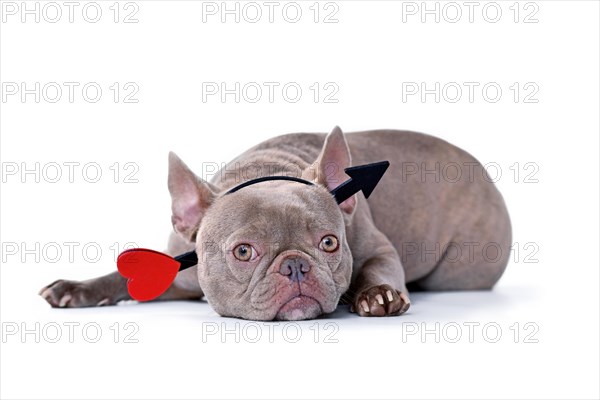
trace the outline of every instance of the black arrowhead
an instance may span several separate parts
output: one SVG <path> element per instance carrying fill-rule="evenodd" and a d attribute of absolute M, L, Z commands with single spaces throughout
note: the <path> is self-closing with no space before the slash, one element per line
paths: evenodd
<path fill-rule="evenodd" d="M 340 185 L 331 191 L 335 198 L 337 203 L 340 204 L 351 196 L 360 191 L 362 191 L 365 197 L 368 198 L 375 188 L 389 166 L 389 162 L 387 161 L 380 162 L 352 167 L 347 168 L 343 171 L 351 178 Z"/>

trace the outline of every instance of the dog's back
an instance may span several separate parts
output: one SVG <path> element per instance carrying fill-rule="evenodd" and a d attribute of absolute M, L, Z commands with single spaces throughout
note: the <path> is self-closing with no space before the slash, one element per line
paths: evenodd
<path fill-rule="evenodd" d="M 508 262 L 511 243 L 511 224 L 503 198 L 481 164 L 467 152 L 439 138 L 417 132 L 390 130 L 373 130 L 346 134 L 354 166 L 389 159 L 390 168 L 368 201 L 375 224 L 390 240 L 397 249 L 405 270 L 407 282 L 416 282 L 421 288 L 431 290 L 472 289 L 489 288 L 500 278 Z M 305 168 L 318 156 L 326 134 L 299 133 L 279 136 L 259 144 L 237 158 L 236 162 L 246 163 L 255 158 L 264 160 L 266 153 L 270 154 L 274 164 L 281 163 L 281 170 L 290 174 Z"/>

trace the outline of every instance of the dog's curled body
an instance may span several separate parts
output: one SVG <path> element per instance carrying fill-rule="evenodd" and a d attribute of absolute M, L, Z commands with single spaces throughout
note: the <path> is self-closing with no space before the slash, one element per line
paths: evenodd
<path fill-rule="evenodd" d="M 504 200 L 479 162 L 466 152 L 438 138 L 416 132 L 381 130 L 344 134 L 337 128 L 330 134 L 288 134 L 268 140 L 250 149 L 232 161 L 208 183 L 199 179 L 174 154 L 170 155 L 169 188 L 173 201 L 173 233 L 170 238 L 167 253 L 174 255 L 196 248 L 200 265 L 179 273 L 173 285 L 159 299 L 190 299 L 204 296 L 220 315 L 260 320 L 313 318 L 333 311 L 340 300 L 350 302 L 352 310 L 363 316 L 400 315 L 410 306 L 406 284 L 425 290 L 489 289 L 498 281 L 508 262 L 511 243 L 511 226 Z M 128 297 L 124 280 L 117 273 L 84 282 L 58 281 L 42 289 L 42 295 L 54 306 L 72 307 L 114 303 Z M 355 195 L 338 206 L 329 191 L 347 179 L 344 168 L 388 159 L 391 166 L 367 201 L 362 194 Z M 224 193 L 247 179 L 271 175 L 296 176 L 319 183 L 312 187 L 289 181 L 266 182 L 250 186 L 230 195 Z M 338 247 L 322 245 L 333 241 Z"/>

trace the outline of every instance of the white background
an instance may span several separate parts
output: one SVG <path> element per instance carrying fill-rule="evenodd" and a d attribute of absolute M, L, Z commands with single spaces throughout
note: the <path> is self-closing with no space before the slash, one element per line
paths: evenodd
<path fill-rule="evenodd" d="M 204 15 L 202 2 L 187 1 L 118 3 L 118 23 L 114 23 L 114 1 L 99 2 L 103 14 L 96 24 L 83 19 L 81 1 L 69 23 L 68 9 L 61 1 L 62 20 L 50 23 L 56 12 L 40 1 L 40 23 L 30 14 L 21 22 L 21 3 L 2 2 L 0 79 L 3 84 L 0 122 L 2 171 L 1 212 L 2 254 L 0 304 L 2 326 L 0 395 L 4 398 L 180 398 L 225 397 L 599 398 L 599 276 L 598 241 L 599 3 L 592 1 L 497 2 L 490 6 L 481 1 L 474 10 L 472 23 L 464 3 L 438 3 L 439 23 L 432 14 L 421 21 L 422 2 L 339 1 L 332 5 L 319 4 L 319 23 L 314 22 L 313 2 L 299 2 L 303 14 L 298 23 L 286 22 L 279 4 L 270 24 L 267 7 L 259 1 L 264 16 L 258 23 Z M 36 293 L 42 286 L 58 278 L 84 279 L 113 271 L 115 253 L 130 241 L 147 248 L 164 249 L 170 228 L 170 203 L 166 187 L 167 151 L 174 150 L 199 174 L 215 163 L 224 163 L 258 141 L 283 133 L 304 131 L 327 132 L 336 124 L 346 131 L 380 128 L 410 129 L 437 135 L 471 152 L 483 163 L 497 163 L 502 174 L 497 183 L 506 200 L 513 221 L 515 253 L 505 274 L 493 292 L 415 294 L 409 314 L 392 319 L 360 319 L 343 308 L 327 318 L 293 325 L 250 324 L 217 316 L 206 303 L 181 302 L 70 310 L 52 310 Z M 258 103 L 211 96 L 203 103 L 203 82 L 280 83 L 271 104 L 266 90 Z M 72 104 L 65 85 L 61 99 L 51 104 L 55 92 L 42 93 L 38 104 L 32 95 L 6 94 L 23 81 L 29 89 L 49 83 L 78 82 Z M 432 88 L 454 82 L 463 88 L 462 98 L 453 104 L 454 91 L 435 101 L 434 95 L 402 97 L 411 81 Z M 281 86 L 295 81 L 304 91 L 296 104 L 282 99 Z M 81 87 L 93 81 L 104 90 L 97 103 L 82 98 Z M 481 89 L 487 82 L 499 85 L 503 92 L 497 103 L 483 97 Z M 95 174 L 82 175 L 83 165 L 97 162 L 103 174 L 97 183 L 86 182 Z M 328 81 L 337 86 L 336 103 L 325 103 L 323 87 Z M 137 84 L 136 103 L 123 103 L 127 82 Z M 126 163 L 135 163 L 134 183 L 125 183 Z M 34 168 L 39 162 L 41 176 L 21 175 L 21 167 Z M 463 82 L 477 82 L 472 103 Z M 317 81 L 322 89 L 316 104 L 310 87 Z M 109 87 L 117 81 L 121 89 L 117 104 Z M 72 183 L 65 162 L 78 162 Z M 51 184 L 56 172 L 53 162 L 62 165 L 62 179 Z M 334 10 L 337 23 L 323 23 L 324 16 Z M 133 10 L 138 23 L 124 23 L 123 18 Z M 77 242 L 72 260 L 64 242 Z M 534 86 L 538 89 L 530 104 L 524 99 Z M 68 323 L 78 323 L 70 344 Z M 87 342 L 95 336 L 94 326 L 102 330 L 97 343 Z M 251 343 L 258 328 L 263 333 L 258 343 Z M 503 12 L 496 23 L 491 22 L 498 7 Z M 454 19 L 457 4 L 463 15 L 457 23 Z M 513 84 L 517 81 L 520 91 L 515 103 Z M 424 329 L 435 330 L 439 322 L 439 339 Z M 37 330 L 39 334 L 21 335 L 23 329 Z M 83 325 L 97 323 L 84 335 Z M 57 325 L 62 336 L 53 344 Z M 462 337 L 452 344 L 459 326 Z M 95 262 L 95 247 L 103 252 Z M 121 172 L 115 181 L 115 162 Z M 302 336 L 293 344 L 297 328 Z"/>

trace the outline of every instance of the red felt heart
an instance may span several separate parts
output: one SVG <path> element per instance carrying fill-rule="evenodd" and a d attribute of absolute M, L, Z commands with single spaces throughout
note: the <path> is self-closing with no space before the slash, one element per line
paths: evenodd
<path fill-rule="evenodd" d="M 117 257 L 117 268 L 121 275 L 128 279 L 127 284 L 129 294 L 135 299 L 139 301 L 146 301 L 154 299 L 164 293 L 173 282 L 180 268 L 180 263 L 168 255 L 152 250 L 140 248 L 126 250 Z"/>

